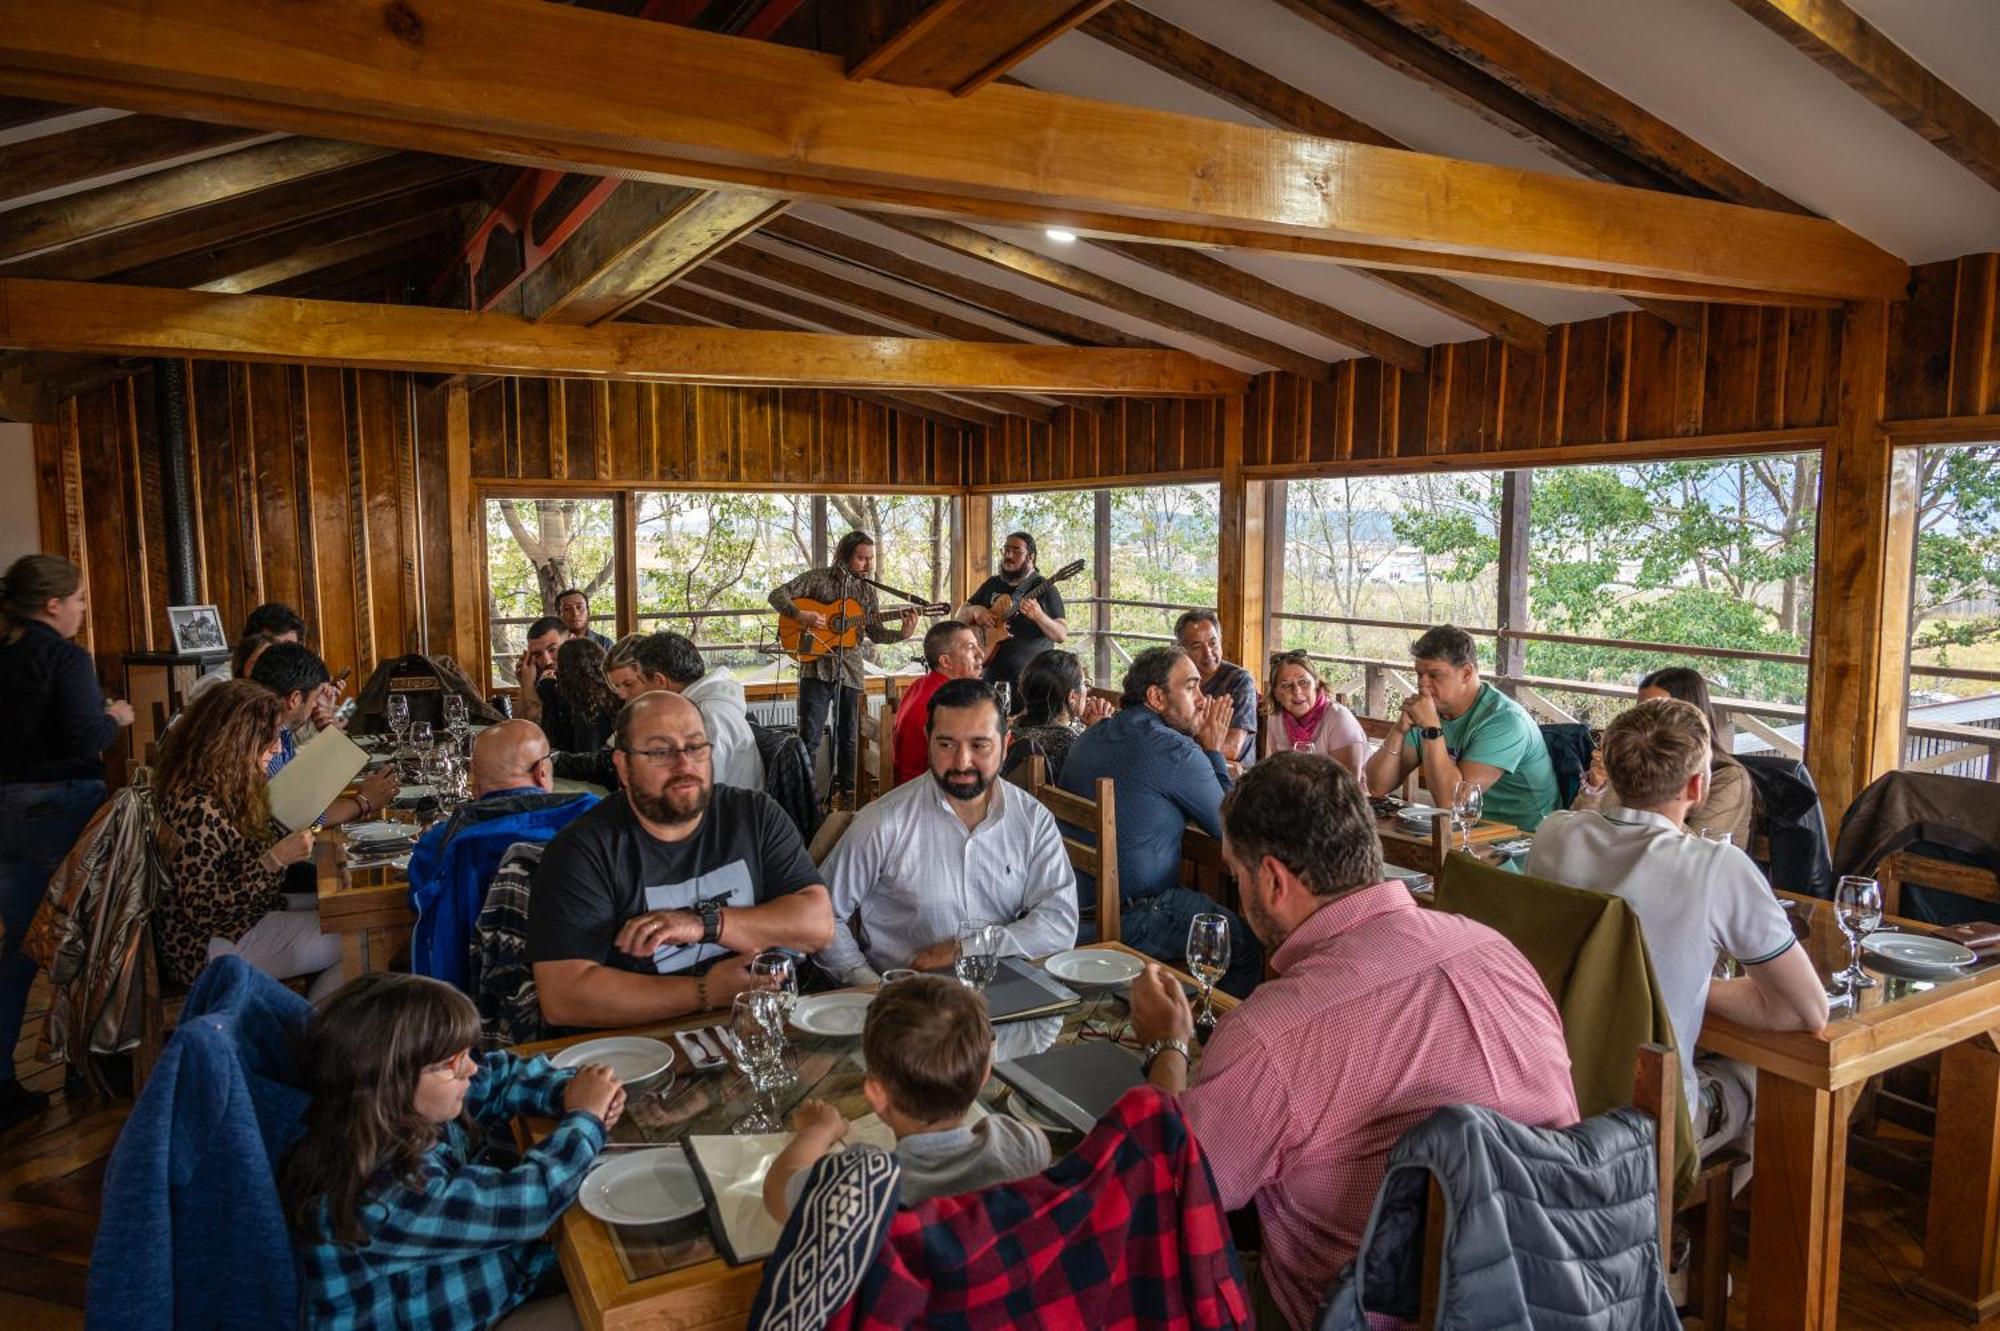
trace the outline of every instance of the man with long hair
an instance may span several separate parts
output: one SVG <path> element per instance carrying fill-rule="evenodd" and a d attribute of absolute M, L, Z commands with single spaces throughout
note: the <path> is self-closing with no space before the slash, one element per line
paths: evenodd
<path fill-rule="evenodd" d="M 992 606 L 1005 594 L 1013 606 L 1005 622 L 1009 636 L 993 648 L 985 663 L 983 678 L 990 684 L 1005 684 L 1011 694 L 1018 691 L 1024 667 L 1035 655 L 1067 640 L 1066 612 L 1059 590 L 1051 585 L 1036 595 L 1038 547 L 1033 536 L 1023 530 L 1008 534 L 1002 545 L 1000 569 L 973 592 L 955 617 L 983 633 L 996 627 Z"/>
<path fill-rule="evenodd" d="M 798 727 L 810 760 L 816 761 L 819 743 L 826 729 L 828 707 L 833 705 L 835 738 L 831 800 L 836 807 L 851 801 L 854 788 L 859 707 L 864 685 L 865 647 L 857 644 L 799 664 Z M 768 601 L 779 613 L 797 618 L 809 628 L 824 629 L 828 622 L 826 614 L 798 607 L 798 599 L 833 604 L 848 599 L 858 601 L 865 617 L 863 632 L 868 640 L 879 644 L 900 641 L 915 629 L 916 610 L 906 610 L 897 628 L 874 622 L 880 608 L 872 577 L 877 549 L 870 534 L 856 529 L 840 539 L 830 566 L 807 570 L 769 593 Z"/>

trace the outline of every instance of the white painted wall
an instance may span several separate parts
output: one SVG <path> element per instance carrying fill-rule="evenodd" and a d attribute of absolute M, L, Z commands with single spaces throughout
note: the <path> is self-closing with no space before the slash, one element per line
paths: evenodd
<path fill-rule="evenodd" d="M 0 570 L 21 555 L 41 550 L 32 426 L 0 421 Z"/>

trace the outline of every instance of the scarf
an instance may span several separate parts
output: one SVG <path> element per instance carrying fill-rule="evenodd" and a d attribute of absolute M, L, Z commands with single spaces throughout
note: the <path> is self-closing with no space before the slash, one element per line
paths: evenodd
<path fill-rule="evenodd" d="M 1295 717 L 1280 707 L 1288 740 L 1293 748 L 1302 743 L 1310 744 L 1315 740 L 1325 714 L 1331 702 L 1331 695 L 1322 690 L 1316 702 L 1303 719 Z"/>

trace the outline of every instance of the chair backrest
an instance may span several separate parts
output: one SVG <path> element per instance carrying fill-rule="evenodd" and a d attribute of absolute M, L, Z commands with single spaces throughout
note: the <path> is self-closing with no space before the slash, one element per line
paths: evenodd
<path fill-rule="evenodd" d="M 864 695 L 860 709 L 856 793 L 856 807 L 885 794 L 897 784 L 894 767 L 895 719 L 902 692 L 896 679 L 888 678 L 883 681 L 883 701 L 879 709 L 867 706 L 869 699 Z"/>
<path fill-rule="evenodd" d="M 1050 810 L 1064 831 L 1063 842 L 1076 874 L 1094 879 L 1096 894 L 1095 916 L 1099 941 L 1116 941 L 1121 937 L 1120 890 L 1118 873 L 1115 786 L 1109 776 L 1097 779 L 1095 800 L 1060 789 L 1046 779 L 1046 763 L 1039 753 L 1029 759 L 1028 792 Z M 1070 833 L 1069 828 L 1084 828 L 1092 834 L 1095 844 L 1086 843 Z"/>
<path fill-rule="evenodd" d="M 1675 1161 L 1682 1144 L 1677 1135 L 1677 1125 L 1684 1122 L 1679 1061 L 1673 1049 L 1651 1042 L 1635 1050 L 1630 1106 L 1650 1118 L 1655 1128 L 1655 1185 L 1658 1213 L 1657 1225 L 1662 1262 L 1670 1260 L 1674 1207 Z M 1446 1228 L 1446 1201 L 1433 1177 L 1428 1189 L 1418 1325 L 1426 1331 L 1437 1328 L 1444 1275 L 1443 1251 Z"/>
<path fill-rule="evenodd" d="M 527 949 L 528 910 L 533 876 L 546 846 L 540 842 L 523 842 L 510 846 L 503 856 L 479 912 L 469 950 L 467 987 L 481 1016 L 483 1045 L 490 1049 L 536 1040 L 546 1033 Z"/>
<path fill-rule="evenodd" d="M 1223 860 L 1220 840 L 1191 825 L 1183 829 L 1181 882 L 1184 886 L 1199 891 L 1226 906 L 1235 907 L 1233 879 Z"/>
<path fill-rule="evenodd" d="M 826 816 L 808 847 L 808 853 L 815 865 L 824 866 L 826 860 L 854 820 L 854 812 L 846 810 L 836 810 Z"/>

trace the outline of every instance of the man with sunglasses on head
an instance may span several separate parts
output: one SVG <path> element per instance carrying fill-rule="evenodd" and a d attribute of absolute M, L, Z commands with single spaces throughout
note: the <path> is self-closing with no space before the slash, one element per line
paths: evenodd
<path fill-rule="evenodd" d="M 628 702 L 617 718 L 613 756 L 622 789 L 570 824 L 547 848 L 536 871 L 530 898 L 527 947 L 544 1020 L 558 1029 L 630 1026 L 730 1006 L 736 994 L 757 986 L 749 965 L 759 951 L 779 948 L 807 954 L 824 948 L 834 935 L 830 895 L 790 819 L 764 792 L 714 784 L 710 741 L 699 710 L 682 695 L 653 691 Z"/>

